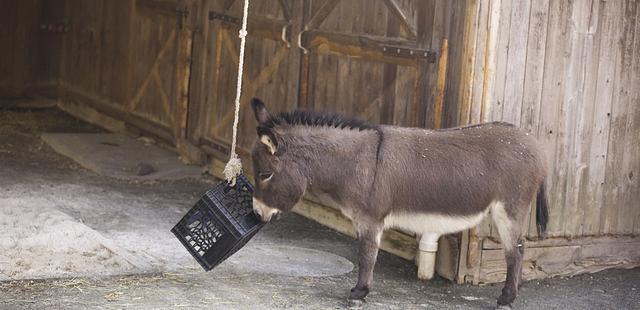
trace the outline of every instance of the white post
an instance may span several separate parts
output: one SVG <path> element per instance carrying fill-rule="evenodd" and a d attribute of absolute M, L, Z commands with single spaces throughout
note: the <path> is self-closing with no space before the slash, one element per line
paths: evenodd
<path fill-rule="evenodd" d="M 438 240 L 440 236 L 434 233 L 426 233 L 421 236 L 419 244 L 418 259 L 418 278 L 422 280 L 427 280 L 432 279 L 435 273 L 435 268 L 436 254 L 438 247 Z"/>

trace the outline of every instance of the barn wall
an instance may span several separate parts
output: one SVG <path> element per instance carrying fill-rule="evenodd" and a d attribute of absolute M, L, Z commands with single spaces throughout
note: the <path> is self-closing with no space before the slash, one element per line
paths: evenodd
<path fill-rule="evenodd" d="M 1 0 L 0 5 L 0 53 L 0 92 L 0 96 L 5 97 L 19 97 L 24 95 L 28 87 L 34 84 L 36 77 L 36 58 L 37 60 L 36 48 L 40 34 L 39 28 L 42 0 L 13 1 L 9 0 Z"/>
<path fill-rule="evenodd" d="M 63 89 L 71 94 L 82 93 L 110 103 L 116 108 L 121 106 L 129 99 L 128 78 L 129 54 L 129 18 L 132 6 L 130 1 L 93 1 L 67 0 L 65 15 L 68 21 L 70 30 L 63 43 L 63 56 L 61 60 L 61 70 L 59 79 Z"/>
<path fill-rule="evenodd" d="M 550 220 L 546 240 L 537 240 L 533 205 L 527 224 L 528 247 L 532 249 L 525 255 L 525 278 L 530 278 L 595 271 L 613 266 L 628 267 L 640 264 L 639 240 L 640 228 L 640 185 L 637 176 L 640 171 L 640 60 L 640 8 L 636 1 L 518 1 L 478 1 L 477 13 L 476 47 L 470 52 L 473 70 L 470 79 L 475 82 L 466 89 L 461 88 L 460 123 L 498 120 L 514 123 L 539 138 L 545 148 L 550 175 L 547 183 L 550 200 Z M 496 228 L 487 220 L 466 235 L 469 254 L 461 275 L 477 283 L 501 281 L 504 274 L 504 264 Z"/>
<path fill-rule="evenodd" d="M 255 122 L 247 104 L 252 97 L 257 96 L 264 100 L 273 111 L 283 111 L 298 107 L 335 111 L 380 123 L 433 128 L 455 125 L 458 121 L 449 116 L 456 114 L 456 98 L 447 96 L 457 87 L 462 55 L 456 51 L 462 39 L 459 33 L 465 2 L 400 0 L 280 1 L 255 0 L 251 2 L 242 106 L 240 123 L 240 156 L 245 155 L 255 137 Z M 217 14 L 204 17 L 194 40 L 194 70 L 191 82 L 188 139 L 194 145 L 204 147 L 208 153 L 222 160 L 226 159 L 230 142 L 235 80 L 231 78 L 237 75 L 238 18 L 242 8 L 242 1 L 205 1 L 208 11 Z M 446 70 L 438 71 L 444 38 L 449 44 L 448 62 L 441 63 Z M 416 57 L 418 51 L 430 51 L 431 57 Z M 439 92 L 437 81 L 439 76 L 443 82 Z M 284 41 L 282 35 L 282 27 L 286 28 Z M 395 52 L 398 46 L 402 50 L 399 54 Z"/>
<path fill-rule="evenodd" d="M 637 176 L 640 171 L 640 58 L 639 52 L 640 8 L 635 1 L 524 1 L 525 5 L 514 5 L 509 1 L 502 1 L 501 14 L 495 61 L 495 80 L 487 120 L 501 120 L 513 123 L 536 135 L 545 147 L 550 173 L 548 184 L 551 205 L 550 210 L 549 237 L 571 237 L 640 233 L 640 182 Z M 528 236 L 535 237 L 535 227 L 532 220 Z M 495 232 L 484 230 L 487 235 L 495 236 Z"/>
<path fill-rule="evenodd" d="M 178 11 L 194 1 L 118 0 L 114 1 L 100 0 L 92 1 L 64 0 L 64 15 L 69 27 L 69 32 L 64 38 L 59 49 L 61 54 L 59 65 L 58 91 L 61 108 L 75 115 L 118 131 L 141 132 L 152 135 L 173 146 L 177 143 L 185 127 L 188 78 L 190 65 L 191 23 L 187 16 L 179 17 Z"/>

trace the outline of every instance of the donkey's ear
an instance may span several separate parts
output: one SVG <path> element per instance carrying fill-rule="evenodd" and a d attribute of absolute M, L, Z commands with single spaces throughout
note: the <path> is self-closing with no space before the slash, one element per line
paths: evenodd
<path fill-rule="evenodd" d="M 255 115 L 256 120 L 260 123 L 263 123 L 267 121 L 270 115 L 266 108 L 265 104 L 258 98 L 253 98 L 251 101 L 251 105 Z"/>
<path fill-rule="evenodd" d="M 266 146 L 269 151 L 272 155 L 280 155 L 284 149 L 282 144 L 277 133 L 273 129 L 269 128 L 262 127 L 258 127 L 257 132 L 260 142 Z"/>
<path fill-rule="evenodd" d="M 260 140 L 268 149 L 272 155 L 276 155 L 275 154 L 277 150 L 277 146 L 273 140 L 267 135 L 262 135 L 260 138 Z"/>

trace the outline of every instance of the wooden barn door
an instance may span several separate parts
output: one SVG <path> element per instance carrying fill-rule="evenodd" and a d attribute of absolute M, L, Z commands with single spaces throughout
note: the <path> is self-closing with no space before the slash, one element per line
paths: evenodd
<path fill-rule="evenodd" d="M 255 122 L 247 102 L 256 95 L 264 100 L 272 111 L 283 111 L 298 107 L 309 107 L 321 110 L 332 110 L 378 122 L 424 127 L 433 127 L 442 117 L 434 108 L 436 53 L 430 50 L 434 42 L 439 42 L 438 28 L 447 22 L 434 20 L 435 13 L 448 7 L 447 1 L 423 0 L 251 0 L 249 12 L 249 34 L 247 41 L 239 134 L 240 156 L 247 155 L 247 150 L 255 137 Z M 236 83 L 240 24 L 243 0 L 202 0 L 199 18 L 201 22 L 194 37 L 193 62 L 191 81 L 187 136 L 188 144 L 197 147 L 222 160 L 227 159 L 231 137 Z"/>
<path fill-rule="evenodd" d="M 435 76 L 435 53 L 430 51 L 436 1 L 378 0 L 305 0 L 304 17 L 304 28 L 300 41 L 305 53 L 302 62 L 300 101 L 301 106 L 324 110 L 331 110 L 357 116 L 375 122 L 423 127 L 433 127 L 433 109 L 430 105 L 433 86 L 430 77 Z"/>
<path fill-rule="evenodd" d="M 131 45 L 134 47 L 129 55 L 131 64 L 134 68 L 130 71 L 130 99 L 126 108 L 131 122 L 145 131 L 150 132 L 164 139 L 175 143 L 185 135 L 188 97 L 188 90 L 192 37 L 193 33 L 189 16 L 193 6 L 193 0 L 136 0 L 134 7 L 135 17 L 132 27 Z"/>
<path fill-rule="evenodd" d="M 203 8 L 207 13 L 202 17 L 204 21 L 194 43 L 194 63 L 192 75 L 192 92 L 189 115 L 188 141 L 221 160 L 228 158 L 234 114 L 234 101 L 236 93 L 236 80 L 239 55 L 239 34 L 244 0 L 213 0 L 204 2 Z M 256 96 L 268 103 L 268 107 L 275 111 L 290 109 L 297 104 L 299 64 L 299 54 L 292 40 L 292 34 L 298 30 L 301 18 L 300 13 L 303 2 L 288 0 L 251 0 L 248 25 L 248 35 L 246 45 L 240 119 L 238 152 L 241 157 L 246 157 L 250 143 L 255 139 L 255 122 L 248 103 L 252 97 Z"/>

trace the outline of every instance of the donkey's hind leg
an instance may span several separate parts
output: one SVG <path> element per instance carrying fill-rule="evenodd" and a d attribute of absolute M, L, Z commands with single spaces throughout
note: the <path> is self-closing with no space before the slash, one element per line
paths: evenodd
<path fill-rule="evenodd" d="M 522 237 L 522 229 L 521 225 L 523 216 L 518 214 L 523 212 L 514 212 L 515 214 L 506 213 L 504 204 L 497 202 L 492 208 L 492 213 L 493 219 L 501 238 L 504 249 L 507 266 L 507 272 L 505 284 L 502 290 L 502 293 L 497 302 L 499 306 L 503 306 L 510 305 L 516 298 L 522 271 L 522 264 L 524 253 L 524 249 Z"/>

